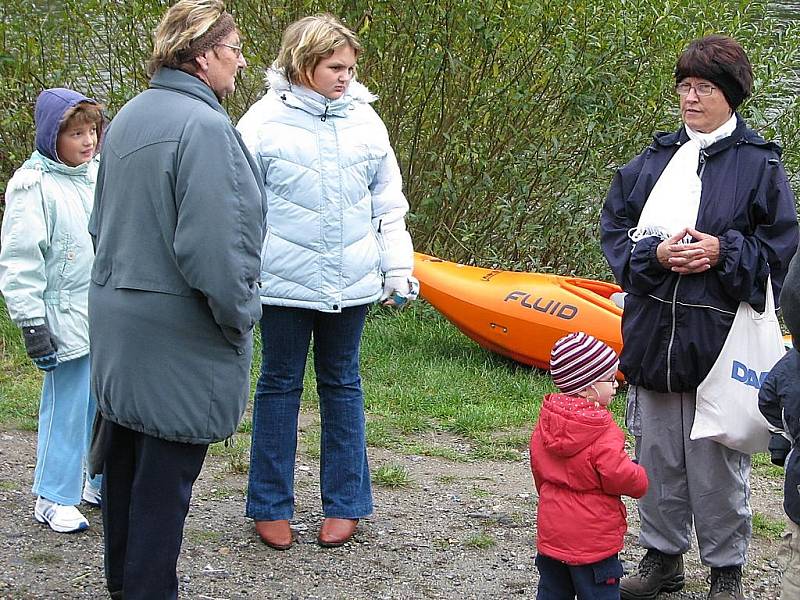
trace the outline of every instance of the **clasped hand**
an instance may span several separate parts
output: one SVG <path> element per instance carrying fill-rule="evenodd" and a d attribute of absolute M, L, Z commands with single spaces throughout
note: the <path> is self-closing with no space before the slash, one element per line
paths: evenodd
<path fill-rule="evenodd" d="M 719 261 L 719 238 L 706 234 L 689 227 L 682 230 L 659 244 L 656 251 L 656 255 L 659 262 L 664 268 L 680 274 L 690 274 L 701 273 L 717 265 Z M 687 235 L 696 241 L 686 243 L 681 242 Z"/>

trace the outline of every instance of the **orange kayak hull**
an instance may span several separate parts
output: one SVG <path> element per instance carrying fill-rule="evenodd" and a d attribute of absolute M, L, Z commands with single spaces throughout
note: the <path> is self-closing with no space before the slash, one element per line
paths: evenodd
<path fill-rule="evenodd" d="M 528 365 L 548 369 L 550 351 L 556 340 L 571 332 L 583 331 L 603 341 L 619 353 L 622 347 L 621 324 L 622 311 L 610 297 L 622 291 L 617 285 L 600 281 L 538 273 L 503 271 L 470 266 L 450 262 L 416 252 L 414 274 L 420 281 L 421 295 L 460 330 L 484 348 Z"/>

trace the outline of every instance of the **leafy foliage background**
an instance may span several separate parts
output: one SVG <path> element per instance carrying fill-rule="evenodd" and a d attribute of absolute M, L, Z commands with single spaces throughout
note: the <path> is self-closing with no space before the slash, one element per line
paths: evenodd
<path fill-rule="evenodd" d="M 679 53 L 691 39 L 714 31 L 734 35 L 746 48 L 756 73 L 756 94 L 743 106 L 742 115 L 766 137 L 783 143 L 786 167 L 793 176 L 800 166 L 800 111 L 794 93 L 800 61 L 800 36 L 790 20 L 778 20 L 767 1 L 694 0 L 453 0 L 396 2 L 388 0 L 229 0 L 228 7 L 240 25 L 249 64 L 227 106 L 234 121 L 264 92 L 264 69 L 275 57 L 283 28 L 296 18 L 324 10 L 338 15 L 359 34 L 365 47 L 359 66 L 359 78 L 381 97 L 375 106 L 387 124 L 400 161 L 412 210 L 409 221 L 416 248 L 453 260 L 491 266 L 609 278 L 599 247 L 597 218 L 614 169 L 642 150 L 654 131 L 680 126 L 672 72 Z M 148 85 L 143 66 L 150 51 L 150 35 L 169 3 L 153 0 L 6 0 L 0 7 L 0 187 L 29 154 L 34 144 L 33 103 L 43 87 L 71 86 L 104 102 L 111 118 L 123 103 Z"/>

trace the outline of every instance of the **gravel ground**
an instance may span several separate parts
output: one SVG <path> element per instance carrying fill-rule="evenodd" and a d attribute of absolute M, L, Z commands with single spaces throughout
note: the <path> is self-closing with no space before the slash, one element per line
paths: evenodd
<path fill-rule="evenodd" d="M 282 598 L 301 599 L 365 598 L 386 599 L 435 598 L 439 599 L 535 597 L 537 574 L 534 566 L 536 501 L 525 453 L 515 462 L 455 462 L 370 448 L 371 467 L 402 465 L 411 475 L 411 485 L 398 488 L 375 487 L 375 514 L 361 523 L 353 542 L 342 548 L 322 549 L 314 542 L 322 517 L 318 492 L 318 461 L 301 454 L 297 463 L 297 513 L 293 524 L 299 542 L 287 552 L 273 551 L 258 541 L 251 521 L 243 517 L 246 476 L 233 471 L 227 458 L 209 455 L 197 484 L 187 522 L 179 570 L 181 598 L 205 599 Z M 92 526 L 88 531 L 71 535 L 55 534 L 32 518 L 33 499 L 29 492 L 34 468 L 35 434 L 16 431 L 0 432 L 0 598 L 104 598 L 105 592 L 102 564 L 102 531 L 100 511 L 83 506 Z M 779 599 L 779 574 L 774 564 L 777 542 L 755 537 L 745 572 L 747 598 Z M 781 481 L 753 476 L 753 508 L 771 519 L 782 520 Z M 660 596 L 660 600 L 706 599 L 706 573 L 693 550 L 686 558 L 687 586 L 681 593 Z M 636 544 L 637 522 L 634 504 L 629 502 L 630 528 L 622 558 L 630 569 L 643 554 Z M 433 434 L 423 442 L 458 447 L 457 440 Z"/>

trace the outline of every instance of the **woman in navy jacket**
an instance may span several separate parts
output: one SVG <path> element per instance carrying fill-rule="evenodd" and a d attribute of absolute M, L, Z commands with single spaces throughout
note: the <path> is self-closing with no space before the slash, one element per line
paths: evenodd
<path fill-rule="evenodd" d="M 780 148 L 749 129 L 735 110 L 751 92 L 753 77 L 749 61 L 738 42 L 726 36 L 714 35 L 693 41 L 678 59 L 675 74 L 683 125 L 677 132 L 657 134 L 649 147 L 616 173 L 601 215 L 602 248 L 618 282 L 627 293 L 622 323 L 624 345 L 620 367 L 630 384 L 628 425 L 637 437 L 639 458 L 651 479 L 650 491 L 638 502 L 642 523 L 639 543 L 648 550 L 636 574 L 622 581 L 621 598 L 638 600 L 683 587 L 682 554 L 689 550 L 691 526 L 694 520 L 702 562 L 711 568 L 711 599 L 742 598 L 741 573 L 751 533 L 749 486 L 750 457 L 709 440 L 689 440 L 695 409 L 695 393 L 717 358 L 741 300 L 763 311 L 768 275 L 777 300 L 789 262 L 799 242 L 794 200 L 780 157 Z"/>

